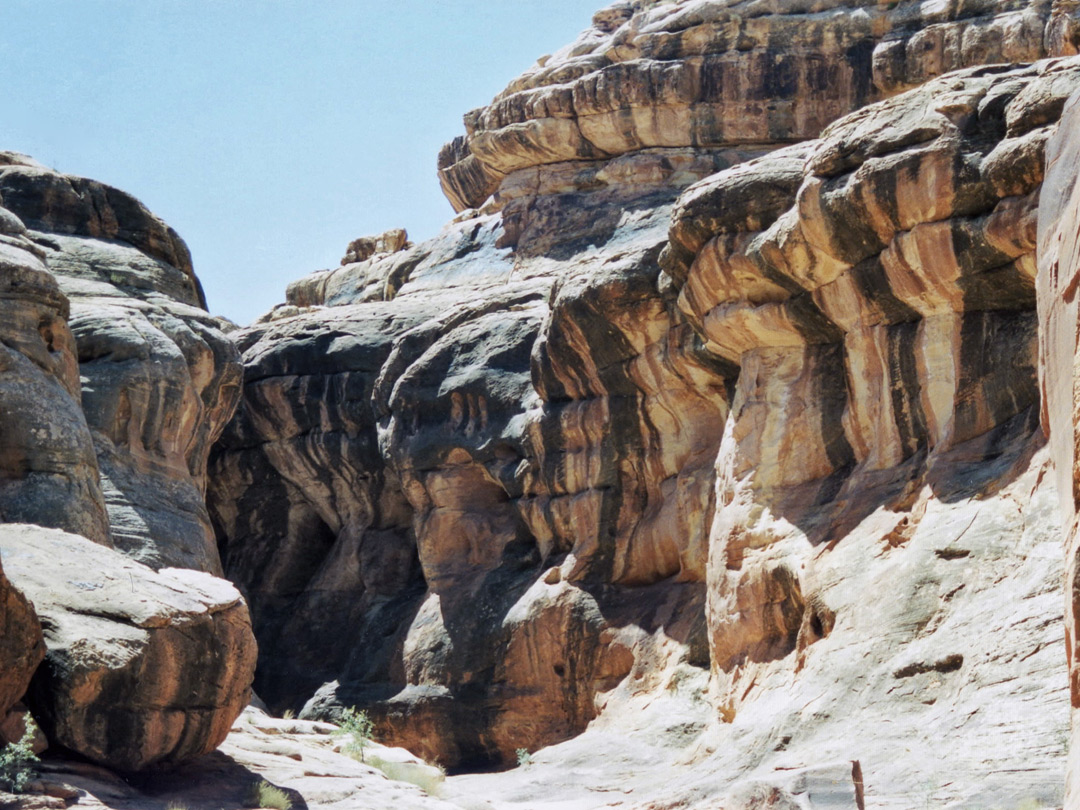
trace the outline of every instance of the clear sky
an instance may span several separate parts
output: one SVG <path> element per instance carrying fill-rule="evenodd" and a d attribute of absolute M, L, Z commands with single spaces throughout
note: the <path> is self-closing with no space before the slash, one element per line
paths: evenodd
<path fill-rule="evenodd" d="M 178 231 L 189 244 L 212 311 L 244 324 L 283 299 L 286 283 L 313 270 L 337 265 L 351 238 L 405 226 L 414 242 L 434 235 L 453 212 L 437 187 L 436 162 L 439 146 L 462 132 L 461 114 L 485 103 L 538 58 L 571 41 L 608 0 L 6 0 L 0 33 L 0 71 L 4 76 L 4 109 L 0 124 L 0 148 L 25 152 L 59 171 L 91 177 L 131 192 Z"/>

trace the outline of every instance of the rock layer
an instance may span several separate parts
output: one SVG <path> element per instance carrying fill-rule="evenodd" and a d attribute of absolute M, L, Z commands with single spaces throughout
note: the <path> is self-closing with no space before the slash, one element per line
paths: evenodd
<path fill-rule="evenodd" d="M 220 744 L 249 699 L 256 647 L 245 605 L 234 587 L 205 573 L 179 569 L 153 570 L 78 536 L 34 526 L 10 524 L 0 526 L 0 550 L 7 575 L 33 602 L 43 624 L 47 651 L 44 663 L 35 676 L 28 696 L 31 709 L 50 739 L 94 761 L 124 771 L 136 771 L 153 764 L 178 762 L 210 752 Z"/>
<path fill-rule="evenodd" d="M 1029 62 L 1049 55 L 1075 53 L 1076 12 L 1072 3 L 1043 0 L 1001 0 L 971 4 L 873 3 L 832 0 L 825 2 L 656 2 L 652 0 L 622 0 L 595 14 L 591 28 L 518 78 L 489 105 L 465 115 L 466 135 L 445 146 L 438 160 L 444 192 L 457 210 L 481 206 L 508 174 L 521 169 L 579 159 L 604 159 L 650 147 L 714 147 L 735 144 L 784 144 L 816 137 L 830 121 L 868 103 L 913 87 L 946 72 L 977 64 Z"/>

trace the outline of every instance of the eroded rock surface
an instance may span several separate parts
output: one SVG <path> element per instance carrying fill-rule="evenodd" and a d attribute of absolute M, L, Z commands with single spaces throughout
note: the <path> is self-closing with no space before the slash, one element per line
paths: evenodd
<path fill-rule="evenodd" d="M 205 468 L 209 448 L 236 406 L 240 373 L 235 346 L 225 336 L 226 323 L 209 315 L 184 242 L 131 195 L 94 181 L 59 174 L 23 157 L 4 152 L 0 165 L 0 198 L 7 210 L 5 249 L 19 277 L 5 272 L 5 282 L 18 288 L 3 299 L 8 308 L 25 298 L 17 318 L 5 319 L 3 330 L 19 329 L 19 346 L 27 358 L 14 375 L 5 375 L 5 397 L 12 399 L 4 441 L 21 444 L 0 456 L 6 471 L 4 520 L 55 526 L 116 546 L 152 566 L 175 565 L 221 573 L 220 563 L 204 502 Z"/>
<path fill-rule="evenodd" d="M 440 156 L 441 182 L 460 214 L 437 238 L 393 252 L 352 249 L 342 265 L 290 284 L 286 303 L 235 336 L 245 361 L 244 401 L 212 458 L 210 505 L 228 573 L 250 598 L 262 649 L 259 690 L 275 709 L 302 705 L 307 717 L 334 717 L 344 705 L 367 707 L 384 737 L 457 769 L 511 764 L 516 749 L 553 745 L 530 792 L 517 776 L 473 777 L 498 806 L 606 807 L 621 789 L 645 807 L 754 807 L 767 800 L 801 806 L 827 782 L 836 801 L 876 807 L 1061 805 L 1066 718 L 1057 491 L 1041 426 L 1035 270 L 1046 145 L 1080 76 L 1075 50 L 1076 5 L 1067 3 L 901 4 L 618 3 L 601 12 L 578 41 L 526 72 L 488 107 L 466 116 L 467 133 Z M 634 777 L 658 761 L 672 777 Z"/>
<path fill-rule="evenodd" d="M 0 550 L 6 575 L 32 601 L 43 625 L 47 654 L 33 681 L 28 698 L 31 709 L 51 741 L 120 771 L 136 771 L 153 764 L 184 761 L 214 750 L 227 735 L 232 723 L 248 702 L 256 650 L 246 606 L 233 585 L 201 572 L 171 568 L 158 572 L 79 536 L 37 526 L 0 524 Z"/>
<path fill-rule="evenodd" d="M 68 326 L 69 302 L 44 264 L 44 251 L 32 241 L 21 219 L 4 207 L 0 211 L 0 409 L 4 425 L 0 437 L 0 520 L 30 522 L 70 530 L 105 544 L 110 544 L 109 528 L 93 445 L 82 407 L 76 344 Z"/>
<path fill-rule="evenodd" d="M 824 2 L 668 2 L 625 0 L 596 13 L 592 25 L 571 44 L 546 57 L 508 86 L 490 105 L 465 115 L 466 135 L 445 146 L 438 160 L 443 189 L 457 210 L 480 206 L 510 173 L 537 166 L 581 159 L 605 159 L 651 147 L 713 147 L 735 144 L 782 144 L 813 138 L 832 120 L 865 104 L 918 85 L 948 71 L 979 64 L 1028 62 L 1050 55 L 1076 53 L 1076 4 L 1043 0 L 1000 0 L 973 4 L 875 3 L 828 0 Z"/>
<path fill-rule="evenodd" d="M 537 742 L 576 733 L 596 714 L 592 696 L 626 674 L 631 659 L 602 588 L 645 585 L 675 576 L 682 601 L 700 603 L 712 465 L 726 413 L 725 379 L 674 310 L 674 297 L 662 287 L 655 257 L 665 242 L 671 203 L 685 184 L 760 152 L 646 152 L 599 167 L 586 163 L 558 166 L 536 188 L 524 184 L 504 211 L 453 222 L 437 240 L 304 279 L 290 288 L 290 311 L 236 334 L 246 366 L 244 403 L 216 450 L 210 495 L 227 570 L 250 598 L 265 663 L 257 689 L 272 705 L 285 706 L 335 680 L 343 693 L 319 697 L 319 706 L 356 702 L 381 706 L 382 722 L 446 763 L 512 759 L 528 729 L 537 729 Z M 702 623 L 670 616 L 653 625 L 678 624 L 683 637 L 704 631 Z M 531 666 L 543 667 L 534 688 L 518 681 Z M 354 628 L 355 642 L 339 643 L 342 623 Z M 541 574 L 552 584 L 531 591 Z M 425 735 L 429 723 L 449 732 Z"/>

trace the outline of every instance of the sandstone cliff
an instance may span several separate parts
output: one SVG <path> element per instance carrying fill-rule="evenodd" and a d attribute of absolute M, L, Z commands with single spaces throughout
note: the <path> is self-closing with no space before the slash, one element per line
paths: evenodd
<path fill-rule="evenodd" d="M 516 748 L 532 749 L 587 732 L 558 750 L 573 762 L 590 752 L 632 762 L 611 734 L 626 733 L 666 768 L 694 768 L 675 785 L 645 776 L 637 792 L 703 807 L 725 793 L 733 806 L 796 790 L 783 775 L 825 763 L 858 760 L 872 806 L 902 806 L 914 794 L 937 806 L 1060 801 L 1066 720 L 1056 492 L 1039 423 L 1036 225 L 1046 143 L 1080 74 L 1076 59 L 951 70 L 1076 52 L 1076 12 L 1064 3 L 989 3 L 968 7 L 620 2 L 597 15 L 592 30 L 518 79 L 489 107 L 466 116 L 467 134 L 440 155 L 442 186 L 461 213 L 437 238 L 414 246 L 399 237 L 354 244 L 340 267 L 291 284 L 287 303 L 235 336 L 245 367 L 242 405 L 213 453 L 209 501 L 227 572 L 249 598 L 261 647 L 257 689 L 274 706 L 331 718 L 342 705 L 362 704 L 378 716 L 380 733 L 455 768 L 511 763 Z M 573 793 L 552 756 L 542 779 L 556 801 Z M 650 770 L 641 762 L 594 778 L 608 787 Z"/>

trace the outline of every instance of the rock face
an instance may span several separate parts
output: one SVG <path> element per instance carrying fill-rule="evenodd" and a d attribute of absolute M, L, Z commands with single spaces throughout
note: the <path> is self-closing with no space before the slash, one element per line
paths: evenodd
<path fill-rule="evenodd" d="M 133 197 L 100 183 L 59 174 L 20 156 L 7 153 L 0 160 L 0 196 L 7 211 L 5 251 L 19 276 L 5 274 L 4 283 L 15 287 L 3 300 L 13 313 L 0 328 L 19 331 L 13 342 L 26 356 L 2 395 L 11 400 L 5 424 L 19 427 L 5 441 L 22 443 L 0 454 L 6 492 L 3 519 L 56 526 L 120 548 L 153 566 L 176 565 L 220 573 L 220 563 L 204 504 L 205 466 L 209 448 L 235 407 L 240 379 L 235 347 L 224 334 L 225 322 L 208 315 L 184 242 Z"/>
<path fill-rule="evenodd" d="M 621 2 L 597 15 L 592 31 L 512 84 L 441 156 L 443 187 L 462 212 L 437 238 L 393 253 L 352 253 L 342 266 L 294 282 L 284 305 L 236 336 L 246 366 L 242 406 L 213 453 L 209 501 L 227 572 L 250 599 L 261 649 L 258 691 L 274 706 L 329 718 L 347 704 L 367 707 L 388 739 L 458 768 L 511 762 L 518 747 L 533 749 L 588 731 L 564 750 L 580 757 L 614 731 L 691 748 L 695 774 L 662 798 L 752 806 L 765 794 L 798 796 L 791 772 L 858 760 L 869 806 L 908 806 L 916 793 L 933 805 L 1060 804 L 1065 705 L 1056 496 L 1039 421 L 1036 224 L 1046 142 L 1080 76 L 1077 59 L 947 70 L 1068 51 L 1075 10 L 1062 4 L 989 3 L 974 9 L 918 5 L 789 7 Z"/>
<path fill-rule="evenodd" d="M 210 752 L 220 744 L 250 697 L 250 681 L 256 653 L 246 606 L 232 585 L 201 572 L 171 568 L 158 572 L 81 537 L 41 527 L 13 524 L 0 526 L 0 551 L 8 577 L 33 601 L 44 628 L 47 656 L 28 693 L 31 709 L 51 740 L 99 763 L 125 771 L 137 771 L 152 764 L 178 762 Z"/>
<path fill-rule="evenodd" d="M 44 250 L 32 242 L 22 221 L 7 209 L 0 209 L 0 366 L 0 406 L 4 428 L 0 437 L 0 520 L 23 521 L 56 526 L 108 544 L 109 530 L 93 444 L 82 409 L 77 352 L 68 324 L 69 303 L 43 262 Z"/>
<path fill-rule="evenodd" d="M 1077 644 L 1080 633 L 1080 587 L 1077 580 L 1080 561 L 1080 528 L 1078 524 L 1078 469 L 1077 438 L 1080 433 L 1080 413 L 1076 391 L 1080 378 L 1077 373 L 1077 334 L 1080 324 L 1074 287 L 1080 277 L 1080 155 L 1080 138 L 1076 137 L 1080 123 L 1080 93 L 1069 100 L 1057 130 L 1047 146 L 1047 174 L 1039 207 L 1039 265 L 1037 289 L 1040 319 L 1040 375 L 1043 425 L 1049 432 L 1066 542 L 1066 634 L 1071 702 L 1073 710 L 1073 733 L 1068 774 L 1068 807 L 1075 803 L 1080 784 L 1080 745 L 1076 710 L 1080 705 L 1080 654 Z"/>
<path fill-rule="evenodd" d="M 8 581 L 0 566 L 0 724 L 8 712 L 24 695 L 34 672 L 44 656 L 45 650 L 41 627 L 33 607 L 22 594 Z M 0 731 L 0 742 L 4 741 L 3 731 Z"/>
<path fill-rule="evenodd" d="M 256 690 L 273 705 L 284 706 L 337 679 L 351 702 L 401 696 L 383 706 L 386 726 L 414 729 L 405 740 L 449 763 L 512 757 L 524 735 L 513 718 L 548 729 L 536 740 L 557 739 L 582 728 L 594 714 L 593 687 L 579 689 L 579 677 L 601 688 L 626 674 L 630 659 L 620 628 L 611 625 L 587 582 L 623 586 L 679 576 L 677 602 L 701 605 L 711 468 L 726 412 L 725 381 L 688 326 L 673 321 L 674 297 L 659 289 L 655 257 L 666 240 L 670 209 L 680 186 L 754 154 L 731 150 L 713 155 L 648 153 L 619 161 L 600 174 L 588 163 L 559 167 L 541 197 L 522 187 L 514 223 L 497 213 L 454 222 L 438 240 L 313 277 L 291 287 L 290 298 L 319 305 L 236 333 L 246 365 L 244 403 L 216 450 L 210 496 L 227 570 L 251 601 L 264 663 Z M 533 688 L 506 679 L 537 661 L 542 655 L 544 676 Z M 591 243 L 612 246 L 583 265 L 579 255 Z M 424 739 L 425 722 L 457 731 Z M 492 711 L 506 720 L 488 720 L 493 688 L 506 693 Z M 509 610 L 521 598 L 529 599 L 528 619 Z M 685 635 L 694 632 L 694 621 L 671 618 Z M 547 643 L 568 625 L 571 637 L 554 647 Z M 355 641 L 341 643 L 341 626 L 353 627 Z M 534 638 L 532 620 L 551 626 Z M 530 592 L 541 574 L 552 582 Z"/>

